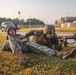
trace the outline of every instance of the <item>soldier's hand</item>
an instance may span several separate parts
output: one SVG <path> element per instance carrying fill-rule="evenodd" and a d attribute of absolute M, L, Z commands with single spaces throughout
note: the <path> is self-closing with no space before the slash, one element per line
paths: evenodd
<path fill-rule="evenodd" d="M 58 44 L 62 45 L 63 44 L 63 40 L 61 39 L 59 39 L 58 42 Z"/>
<path fill-rule="evenodd" d="M 36 43 L 36 36 L 30 36 L 29 39 L 30 42 L 35 43 Z"/>

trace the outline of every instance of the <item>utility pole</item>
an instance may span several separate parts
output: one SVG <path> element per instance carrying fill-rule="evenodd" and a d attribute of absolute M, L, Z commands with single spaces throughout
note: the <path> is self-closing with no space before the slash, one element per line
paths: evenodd
<path fill-rule="evenodd" d="M 31 15 L 29 15 L 29 28 L 31 28 Z"/>
<path fill-rule="evenodd" d="M 19 26 L 20 24 L 20 11 L 18 11 L 19 17 Z"/>

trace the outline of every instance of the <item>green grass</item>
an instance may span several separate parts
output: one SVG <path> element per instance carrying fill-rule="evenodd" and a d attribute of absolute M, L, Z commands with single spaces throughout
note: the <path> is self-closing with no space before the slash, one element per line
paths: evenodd
<path fill-rule="evenodd" d="M 22 29 L 18 30 L 19 32 L 23 31 L 24 32 L 29 32 L 31 30 L 41 30 L 45 28 L 20 28 Z"/>
<path fill-rule="evenodd" d="M 69 28 L 63 28 L 65 27 L 61 28 L 57 27 L 58 28 L 55 28 L 57 33 L 64 33 L 75 34 L 76 32 L 76 28 L 73 27 Z M 27 32 L 31 30 L 41 30 L 45 28 L 22 28 L 19 30 L 17 31 L 22 31 Z"/>
<path fill-rule="evenodd" d="M 2 48 L 1 50 L 4 40 L 5 42 L 5 39 L 6 35 L 1 33 L 0 34 L 0 75 L 4 75 L 2 74 L 7 75 L 76 75 L 76 56 L 73 58 L 71 58 L 64 60 L 61 59 L 56 57 L 50 57 L 42 54 L 38 54 L 32 53 L 25 54 L 26 57 L 30 57 L 31 59 L 25 68 L 25 66 L 20 66 L 18 62 L 18 58 L 17 55 L 13 54 L 12 52 L 6 51 L 7 52 L 2 51 Z M 64 46 L 62 51 L 66 51 L 71 49 L 75 47 L 71 45 L 70 45 L 66 48 L 64 48 Z M 25 30 L 24 28 L 23 30 Z"/>
<path fill-rule="evenodd" d="M 68 28 L 70 27 L 66 28 L 65 27 L 61 28 L 56 28 L 56 31 L 59 33 L 64 33 L 75 34 L 76 32 L 76 27 L 72 27 Z"/>

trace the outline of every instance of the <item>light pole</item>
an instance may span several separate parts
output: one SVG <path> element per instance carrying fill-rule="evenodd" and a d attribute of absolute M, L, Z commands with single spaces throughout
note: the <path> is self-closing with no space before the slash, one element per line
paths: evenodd
<path fill-rule="evenodd" d="M 20 24 L 20 11 L 18 11 L 19 17 L 19 26 Z"/>
<path fill-rule="evenodd" d="M 29 26 L 31 29 L 31 15 L 29 15 Z"/>

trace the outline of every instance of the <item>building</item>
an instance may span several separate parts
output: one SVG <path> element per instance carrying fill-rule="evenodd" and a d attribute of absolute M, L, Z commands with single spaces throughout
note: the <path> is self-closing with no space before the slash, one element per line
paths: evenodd
<path fill-rule="evenodd" d="M 76 15 L 75 17 L 71 17 L 67 16 L 68 17 L 61 17 L 61 19 L 60 20 L 56 20 L 55 23 L 56 24 L 61 26 L 59 27 L 76 27 Z"/>

